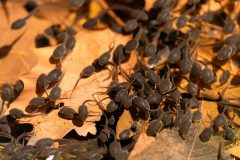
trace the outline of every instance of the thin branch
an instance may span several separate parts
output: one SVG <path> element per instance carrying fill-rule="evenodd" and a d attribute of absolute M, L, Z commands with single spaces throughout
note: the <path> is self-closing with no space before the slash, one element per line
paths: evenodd
<path fill-rule="evenodd" d="M 110 17 L 111 17 L 122 27 L 126 26 L 125 25 L 125 22 L 120 19 L 113 11 L 108 5 L 105 1 L 106 0 L 96 0 L 102 8 L 106 10 Z"/>

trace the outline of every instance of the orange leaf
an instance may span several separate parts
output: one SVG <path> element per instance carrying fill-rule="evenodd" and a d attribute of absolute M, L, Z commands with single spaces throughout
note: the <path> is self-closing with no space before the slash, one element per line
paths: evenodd
<path fill-rule="evenodd" d="M 121 43 L 125 44 L 129 37 L 120 35 L 113 33 L 111 30 L 107 29 L 102 31 L 89 31 L 85 30 L 81 30 L 77 36 L 77 41 L 75 49 L 70 54 L 63 63 L 63 70 L 65 73 L 63 78 L 60 84 L 62 91 L 62 98 L 67 98 L 70 94 L 76 81 L 77 80 L 82 69 L 86 66 L 92 63 L 94 59 L 104 52 L 108 50 L 109 44 L 115 39 L 115 46 Z M 96 134 L 95 124 L 91 123 L 100 119 L 101 111 L 97 105 L 88 104 L 90 115 L 86 123 L 77 127 L 74 125 L 72 121 L 62 119 L 58 117 L 58 110 L 54 110 L 46 115 L 23 119 L 21 122 L 26 122 L 31 123 L 36 126 L 35 129 L 35 135 L 31 138 L 29 143 L 34 143 L 38 139 L 47 137 L 52 138 L 61 138 L 74 128 L 77 132 L 77 133 L 85 136 L 89 132 L 93 134 Z M 49 63 L 49 58 L 53 52 L 55 47 L 45 47 L 47 48 L 34 49 L 35 54 L 38 56 L 39 62 L 32 70 L 29 74 L 24 75 L 19 78 L 25 82 L 25 88 L 23 92 L 16 101 L 11 104 L 11 108 L 16 107 L 24 110 L 27 105 L 28 105 L 30 100 L 34 97 L 36 97 L 35 91 L 36 81 L 38 77 L 41 73 L 47 73 L 55 67 Z M 89 78 L 80 80 L 80 81 L 71 99 L 64 99 L 60 102 L 64 102 L 65 106 L 69 106 L 77 110 L 80 104 L 84 101 L 92 98 L 92 93 L 100 91 L 104 91 L 103 87 L 106 87 L 109 83 L 110 80 L 102 81 L 108 76 L 108 71 L 103 71 L 95 74 Z M 130 67 L 128 68 L 133 68 L 133 63 L 130 64 L 126 66 Z"/>
<path fill-rule="evenodd" d="M 135 144 L 134 148 L 131 152 L 129 157 L 130 159 L 132 158 L 143 151 L 145 149 L 153 142 L 155 141 L 155 138 L 153 137 L 147 136 L 146 133 L 141 133 L 138 139 L 136 144 Z"/>
<path fill-rule="evenodd" d="M 238 158 L 240 158 L 240 146 L 235 146 L 227 150 L 229 153 Z"/>
<path fill-rule="evenodd" d="M 124 130 L 130 128 L 133 122 L 133 120 L 129 111 L 128 110 L 124 110 L 124 111 L 120 117 L 117 123 L 116 130 L 116 135 L 119 140 L 119 134 Z M 132 133 L 131 136 L 133 135 Z"/>

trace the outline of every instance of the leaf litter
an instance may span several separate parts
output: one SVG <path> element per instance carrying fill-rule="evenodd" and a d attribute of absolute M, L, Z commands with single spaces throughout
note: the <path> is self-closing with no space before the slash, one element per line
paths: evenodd
<path fill-rule="evenodd" d="M 176 130 L 172 129 L 165 129 L 157 135 L 156 140 L 152 141 L 152 137 L 146 137 L 142 135 L 139 136 L 141 142 L 143 138 L 147 139 L 145 140 L 147 147 L 139 153 L 130 155 L 130 159 L 133 160 L 143 160 L 147 159 L 160 160 L 165 160 L 167 159 L 172 160 L 176 159 L 191 160 L 200 160 L 204 159 L 209 160 L 218 160 L 220 155 L 221 157 L 222 155 L 222 159 L 231 159 L 230 155 L 223 150 L 222 149 L 219 153 L 219 149 L 220 147 L 219 142 L 216 138 L 212 138 L 209 142 L 205 143 L 203 143 L 199 140 L 198 136 L 199 134 L 199 130 L 201 131 L 202 127 L 198 124 L 194 124 L 194 126 L 187 137 L 187 139 L 183 140 L 179 135 Z M 137 148 L 140 146 L 136 145 L 136 150 L 138 150 Z M 135 148 L 132 152 L 133 153 L 135 152 Z"/>
<path fill-rule="evenodd" d="M 81 30 L 77 39 L 79 44 L 65 61 L 63 66 L 67 79 L 63 79 L 60 85 L 64 91 L 63 96 L 68 97 L 73 84 L 78 77 L 78 75 L 83 67 L 92 62 L 95 57 L 108 49 L 109 39 L 115 38 L 125 44 L 129 38 L 123 37 L 119 38 L 120 35 L 115 35 L 109 30 L 89 32 L 91 31 Z M 23 119 L 22 122 L 30 122 L 37 126 L 35 129 L 35 134 L 30 141 L 30 143 L 34 143 L 37 139 L 45 137 L 57 138 L 61 138 L 72 129 L 75 129 L 79 135 L 86 136 L 88 132 L 92 134 L 96 133 L 95 123 L 91 123 L 98 120 L 101 112 L 97 106 L 91 106 L 89 111 L 97 115 L 89 117 L 87 122 L 81 127 L 73 126 L 72 122 L 66 121 L 57 117 L 56 111 L 52 111 L 50 114 L 32 118 L 30 119 Z M 28 85 L 23 93 L 11 106 L 16 106 L 22 109 L 27 105 L 30 99 L 34 95 L 34 91 L 36 79 L 39 73 L 46 73 L 55 66 L 53 66 L 48 64 L 48 59 L 53 51 L 54 47 L 48 47 L 50 48 L 34 49 L 32 54 L 38 56 L 38 64 L 34 67 L 34 61 L 26 60 L 27 57 L 21 58 L 22 54 L 19 57 L 21 63 L 19 65 L 26 69 L 15 73 L 21 73 L 15 77 L 7 77 L 3 82 L 7 81 L 14 82 L 16 78 L 20 77 Z M 173 155 L 162 154 L 168 150 L 170 146 L 176 145 L 176 148 L 171 148 L 175 154 L 183 158 L 188 157 L 187 153 L 180 149 L 181 148 L 187 149 L 191 148 L 192 141 L 188 139 L 186 143 L 180 139 L 176 133 L 169 130 L 163 130 L 154 143 L 156 146 L 165 146 L 167 147 L 156 151 L 156 155 L 154 154 L 153 159 L 161 157 L 158 153 L 160 152 L 163 158 L 171 158 Z M 72 99 L 60 100 L 63 102 L 76 108 L 80 105 L 80 101 L 90 97 L 92 93 L 101 87 L 106 87 L 109 81 L 102 82 L 108 72 L 101 72 L 86 80 L 81 80 Z M 216 159 L 219 147 L 216 147 L 217 141 L 213 140 L 210 141 L 205 149 L 197 140 L 193 150 L 189 159 L 196 159 L 207 158 L 199 151 L 209 151 L 209 154 L 214 153 L 211 158 Z M 207 112 L 213 116 L 217 115 L 217 107 L 215 103 L 203 101 L 202 107 L 204 120 L 208 119 L 207 116 Z M 226 97 L 236 97 L 240 87 L 235 88 L 231 88 L 226 92 Z M 200 58 L 210 58 L 207 52 L 200 51 Z M 118 126 L 125 123 L 129 119 L 131 122 L 131 117 L 126 120 L 121 117 L 123 121 L 120 121 Z M 86 84 L 97 87 L 87 93 L 86 91 L 90 89 Z M 236 73 L 236 66 L 233 66 L 232 72 Z M 14 55 L 15 51 L 14 49 L 9 56 Z M 236 123 L 239 123 L 239 117 L 236 117 Z M 214 90 L 216 94 L 222 89 Z M 4 60 L 4 65 L 10 63 Z M 223 66 L 223 68 L 229 69 L 229 66 Z M 235 154 L 234 151 L 229 150 L 230 153 Z M 127 68 L 134 68 L 131 65 Z M 57 131 L 60 135 L 55 135 Z M 81 97 L 81 99 L 77 99 L 76 97 Z M 128 126 L 126 123 L 125 130 Z M 169 141 L 165 140 L 170 137 Z M 95 37 L 101 37 L 97 39 L 97 41 Z M 147 147 L 147 144 L 142 146 Z M 100 42 L 107 42 L 105 43 L 98 43 Z M 29 70 L 33 67 L 32 71 Z M 86 44 L 92 44 L 87 46 Z M 27 46 L 22 48 L 28 48 Z M 30 53 L 29 49 L 27 53 Z M 86 61 L 87 58 L 90 61 Z M 35 59 L 33 55 L 33 59 Z M 154 149 L 154 147 L 150 149 Z"/>
<path fill-rule="evenodd" d="M 63 63 L 63 70 L 65 74 L 60 84 L 61 89 L 63 90 L 62 97 L 67 99 L 60 100 L 66 106 L 70 106 L 77 110 L 80 104 L 86 100 L 91 99 L 94 92 L 103 91 L 105 87 L 109 84 L 110 80 L 103 81 L 107 76 L 108 72 L 104 71 L 96 74 L 88 79 L 83 79 L 79 82 L 78 86 L 71 99 L 68 99 L 70 95 L 72 89 L 83 67 L 84 67 L 93 61 L 95 58 L 108 49 L 109 44 L 112 42 L 112 39 L 116 38 L 115 44 L 125 43 L 129 38 L 114 33 L 108 29 L 102 31 L 93 31 L 93 32 L 84 30 L 80 31 L 77 39 L 77 43 L 75 48 L 71 54 L 67 58 Z M 63 137 L 74 128 L 79 135 L 86 136 L 88 132 L 92 134 L 96 134 L 95 124 L 91 122 L 99 120 L 101 115 L 101 111 L 98 106 L 94 105 L 89 105 L 89 113 L 95 115 L 88 118 L 86 124 L 80 127 L 75 127 L 71 121 L 60 118 L 57 114 L 58 110 L 54 110 L 50 113 L 46 115 L 29 118 L 22 119 L 21 121 L 31 123 L 38 126 L 35 129 L 35 135 L 30 139 L 29 144 L 33 143 L 39 139 L 48 137 L 53 138 L 61 138 Z M 46 47 L 48 48 L 34 49 L 33 51 L 38 57 L 38 64 L 34 66 L 31 72 L 18 78 L 22 79 L 26 85 L 25 91 L 19 96 L 18 100 L 13 102 L 10 106 L 25 110 L 26 105 L 28 105 L 31 98 L 36 96 L 35 91 L 36 80 L 41 73 L 47 73 L 55 67 L 50 64 L 48 60 L 52 53 L 55 47 Z M 130 65 L 129 68 L 134 67 Z"/>

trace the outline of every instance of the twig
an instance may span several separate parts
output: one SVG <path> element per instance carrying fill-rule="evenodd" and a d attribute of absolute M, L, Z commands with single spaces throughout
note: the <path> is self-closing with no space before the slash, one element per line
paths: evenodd
<path fill-rule="evenodd" d="M 99 4 L 99 6 L 100 4 L 102 8 L 106 10 L 110 17 L 111 17 L 122 27 L 126 26 L 125 25 L 125 22 L 120 19 L 113 11 L 108 5 L 105 1 L 106 0 L 96 0 Z"/>

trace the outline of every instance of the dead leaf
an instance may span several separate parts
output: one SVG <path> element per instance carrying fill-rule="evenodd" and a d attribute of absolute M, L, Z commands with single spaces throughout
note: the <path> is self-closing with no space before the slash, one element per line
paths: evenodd
<path fill-rule="evenodd" d="M 128 36 L 124 36 L 113 33 L 111 30 L 107 29 L 102 31 L 92 31 L 82 30 L 78 32 L 76 46 L 72 53 L 69 55 L 63 63 L 63 70 L 65 73 L 63 78 L 60 84 L 62 91 L 62 97 L 68 98 L 75 83 L 78 78 L 81 71 L 84 67 L 92 63 L 94 59 L 105 51 L 107 51 L 110 43 L 115 39 L 115 46 L 121 43 L 125 44 L 129 38 Z M 62 119 L 58 117 L 58 110 L 54 110 L 47 115 L 27 118 L 20 121 L 25 122 L 31 123 L 36 126 L 35 129 L 35 135 L 30 139 L 29 143 L 34 143 L 37 139 L 49 137 L 50 138 L 61 138 L 74 128 L 79 135 L 85 135 L 89 132 L 95 135 L 96 131 L 95 124 L 91 123 L 100 119 L 101 110 L 96 106 L 89 104 L 89 111 L 91 116 L 88 118 L 86 123 L 82 126 L 75 127 L 72 121 Z M 25 110 L 25 108 L 33 97 L 36 97 L 35 90 L 36 81 L 38 77 L 41 73 L 47 73 L 55 67 L 49 63 L 49 58 L 53 52 L 55 47 L 45 47 L 47 48 L 35 49 L 34 48 L 34 52 L 37 56 L 39 60 L 38 64 L 34 67 L 30 73 L 19 77 L 19 78 L 23 80 L 25 84 L 25 88 L 24 92 L 20 95 L 18 99 L 12 103 L 10 108 L 15 107 Z M 60 102 L 64 102 L 65 106 L 70 106 L 77 110 L 79 105 L 84 101 L 88 99 L 92 99 L 92 93 L 99 91 L 103 91 L 103 87 L 106 87 L 109 83 L 110 80 L 102 81 L 107 77 L 108 71 L 104 71 L 99 73 L 98 73 L 87 79 L 83 79 L 81 80 L 72 97 L 72 99 L 65 99 Z M 132 63 L 126 66 L 130 67 L 128 68 L 133 68 L 134 63 Z"/>
<path fill-rule="evenodd" d="M 173 13 L 175 10 L 175 12 L 180 10 L 180 9 L 184 7 L 184 4 L 185 6 L 188 1 L 186 0 L 182 0 L 180 1 L 179 1 L 177 5 L 173 10 Z"/>
<path fill-rule="evenodd" d="M 240 158 L 240 146 L 235 146 L 227 150 L 229 153 L 238 158 Z"/>
<path fill-rule="evenodd" d="M 52 24 L 50 21 L 44 20 L 34 17 L 28 20 L 27 24 L 22 29 L 18 30 L 11 30 L 11 23 L 20 18 L 22 18 L 29 14 L 26 12 L 22 6 L 22 5 L 24 1 L 18 2 L 9 1 L 7 4 L 7 7 L 9 11 L 10 17 L 10 22 L 8 23 L 4 14 L 3 10 L 0 10 L 0 17 L 1 17 L 5 18 L 1 21 L 0 30 L 0 46 L 6 45 L 7 44 L 11 44 L 11 43 L 17 36 L 25 31 L 27 31 L 26 32 L 20 40 L 13 46 L 12 51 L 16 52 L 25 52 L 30 53 L 31 49 L 35 47 L 35 38 L 37 34 L 42 33 L 43 33 L 44 29 L 48 27 Z"/>
<path fill-rule="evenodd" d="M 149 146 L 155 141 L 155 138 L 153 137 L 147 136 L 147 134 L 145 133 L 141 133 L 138 139 L 136 144 L 135 144 L 134 148 L 131 152 L 129 156 L 129 160 L 130 159 L 135 156 L 139 154 L 145 149 Z"/>
<path fill-rule="evenodd" d="M 0 64 L 1 68 L 6 68 L 3 70 L 1 70 L 0 77 L 0 84 L 8 82 L 9 83 L 14 83 L 18 78 L 20 76 L 29 72 L 37 63 L 37 58 L 35 54 L 31 50 L 36 45 L 34 40 L 37 34 L 42 33 L 46 27 L 50 26 L 50 22 L 45 20 L 41 20 L 35 17 L 31 18 L 23 29 L 17 31 L 11 30 L 10 26 L 13 21 L 19 18 L 23 18 L 27 15 L 26 11 L 23 9 L 22 5 L 28 1 L 24 1 L 13 2 L 9 1 L 7 4 L 7 7 L 10 13 L 10 24 L 5 20 L 1 21 L 0 30 L 1 37 L 0 38 L 0 46 L 5 46 L 3 45 L 11 44 L 19 34 L 25 32 L 23 36 L 13 47 L 9 54 L 7 56 L 0 60 Z M 5 17 L 3 10 L 0 10 L 0 17 Z M 17 12 L 19 14 L 14 14 Z"/>
<path fill-rule="evenodd" d="M 207 3 L 201 6 L 200 13 L 202 16 L 202 13 L 209 11 L 207 10 L 216 11 L 222 8 L 222 6 L 225 6 L 227 4 L 228 0 L 221 0 L 221 3 L 220 3 L 217 1 L 213 0 L 209 0 L 209 3 Z"/>
<path fill-rule="evenodd" d="M 152 7 L 156 0 L 149 0 L 145 1 L 145 7 L 144 5 L 145 10 L 149 11 Z"/>
<path fill-rule="evenodd" d="M 208 114 L 213 118 L 217 116 L 218 115 L 217 104 L 214 102 L 202 101 L 201 109 L 202 115 L 203 123 L 205 127 L 210 126 L 212 122 L 211 121 L 211 120 L 208 115 Z"/>
<path fill-rule="evenodd" d="M 152 141 L 150 145 L 146 145 L 145 149 L 135 156 L 131 156 L 130 160 L 143 160 L 147 159 L 158 160 L 173 160 L 177 159 L 198 160 L 204 159 L 209 160 L 217 160 L 218 158 L 219 143 L 216 139 L 212 138 L 208 143 L 203 143 L 199 140 L 197 132 L 196 127 L 192 127 L 191 132 L 187 138 L 186 140 L 183 140 L 176 131 L 177 130 L 171 129 L 165 129 L 157 136 L 156 141 Z M 221 153 L 228 159 L 231 157 L 223 150 Z M 145 147 L 145 143 L 141 145 Z M 138 148 L 135 149 L 138 150 Z"/>
<path fill-rule="evenodd" d="M 145 3 L 145 8 L 144 6 L 145 10 L 149 11 L 152 7 L 156 0 L 146 0 Z M 179 9 L 181 9 L 187 2 L 187 0 L 182 0 L 178 2 L 177 6 L 174 6 L 176 7 L 172 10 L 175 11 L 179 11 Z"/>
<path fill-rule="evenodd" d="M 101 13 L 102 9 L 100 5 L 95 1 L 92 1 L 89 6 L 89 11 L 90 9 L 88 17 L 91 18 L 95 18 Z"/>
<path fill-rule="evenodd" d="M 59 1 L 45 0 L 44 1 L 40 0 L 42 1 L 40 2 L 42 6 L 40 8 L 38 13 L 38 17 L 40 17 L 40 18 L 48 21 L 52 23 L 53 24 L 57 23 L 64 24 L 66 23 L 66 17 L 68 17 L 69 13 L 69 11 L 67 7 L 65 6 L 68 6 L 70 2 L 70 0 L 57 0 Z M 57 14 L 60 13 L 62 14 Z"/>
<path fill-rule="evenodd" d="M 65 74 L 60 86 L 63 91 L 63 97 L 68 97 L 71 90 L 83 67 L 90 64 L 96 57 L 108 49 L 108 45 L 114 39 L 116 39 L 116 45 L 120 43 L 124 43 L 130 38 L 114 34 L 114 33 L 109 30 L 89 32 L 89 31 L 83 30 L 79 32 L 77 45 L 73 52 L 64 62 L 63 67 Z M 95 134 L 96 132 L 94 121 L 99 120 L 99 115 L 101 112 L 97 106 L 89 105 L 90 114 L 93 114 L 88 118 L 88 122 L 78 126 L 75 125 L 70 121 L 62 119 L 57 116 L 57 110 L 52 111 L 50 114 L 36 117 L 29 119 L 23 119 L 22 122 L 34 123 L 36 135 L 31 138 L 30 143 L 32 144 L 40 138 L 61 138 L 72 129 L 75 129 L 78 134 L 85 136 L 89 133 Z M 136 146 L 131 154 L 133 159 L 142 158 L 151 152 L 150 157 L 154 159 L 171 159 L 173 156 L 176 159 L 186 158 L 189 148 L 193 141 L 185 142 L 180 138 L 176 132 L 165 130 L 159 134 L 159 139 L 151 145 L 148 151 L 144 151 L 143 156 L 137 155 L 154 141 L 154 137 L 147 137 L 145 133 L 141 134 Z M 24 110 L 31 98 L 35 96 L 35 86 L 36 80 L 40 73 L 47 73 L 55 67 L 49 64 L 48 59 L 53 51 L 54 47 L 48 47 L 50 48 L 34 49 L 34 53 L 38 56 L 39 62 L 32 70 L 29 74 L 24 75 L 20 77 L 26 83 L 24 93 L 10 106 L 12 107 L 16 107 Z M 91 98 L 92 93 L 99 91 L 109 83 L 109 81 L 102 82 L 108 72 L 104 71 L 93 76 L 85 80 L 81 80 L 71 100 L 61 100 L 67 105 L 77 109 L 80 104 L 85 100 Z M 44 28 L 49 26 L 51 22 L 41 20 L 33 17 L 22 31 L 27 29 L 27 33 L 23 38 L 21 42 L 14 46 L 14 51 L 19 50 L 29 54 L 34 46 L 34 38 L 37 33 L 41 33 Z M 15 31 L 10 30 L 9 24 L 4 23 L 0 27 L 0 31 L 2 31 L 0 39 L 0 45 L 6 44 L 6 42 L 10 42 L 15 38 L 18 33 Z M 16 3 L 7 3 L 11 14 L 15 17 L 10 17 L 11 21 L 24 17 L 27 13 Z M 30 64 L 29 57 L 25 57 L 20 61 L 18 66 L 23 66 L 29 63 L 29 67 L 24 68 L 19 71 L 9 67 L 10 72 L 16 71 L 19 75 L 16 74 L 14 78 L 10 77 L 6 79 L 14 79 L 20 75 L 28 72 L 34 64 L 32 60 Z M 216 114 L 217 116 L 216 104 L 212 102 L 205 102 L 204 100 L 202 107 L 204 120 L 208 120 L 207 113 L 207 109 L 213 118 Z M 197 142 L 197 146 L 200 151 L 193 150 L 192 156 L 207 156 L 203 154 L 205 150 L 211 152 L 211 149 L 216 151 L 216 143 L 213 144 L 209 143 L 204 149 L 203 145 Z M 211 60 L 212 56 L 216 53 L 210 53 L 200 49 L 199 54 L 202 58 Z M 129 118 L 120 118 L 117 133 L 118 133 L 125 128 L 119 124 L 126 122 Z M 239 91 L 238 88 L 233 90 L 229 89 L 226 94 L 226 98 L 231 94 L 238 95 Z M 154 2 L 154 0 L 149 0 L 146 4 L 146 9 L 149 9 Z M 132 69 L 134 64 L 134 60 L 131 60 L 132 63 L 124 67 Z M 9 61 L 5 61 L 2 66 L 8 65 Z M 216 93 L 222 89 L 219 88 L 213 91 Z M 225 69 L 229 69 L 229 66 L 221 66 Z M 4 17 L 2 12 L 0 10 L 0 17 Z M 181 4 L 187 3 L 185 0 L 180 3 Z M 216 152 L 211 156 L 216 157 Z M 15 55 L 13 56 L 16 58 L 22 59 Z M 17 16 L 13 13 L 18 12 Z M 162 145 L 162 148 L 157 147 Z M 150 159 L 148 155 L 147 159 Z"/>
<path fill-rule="evenodd" d="M 132 116 L 131 115 L 129 111 L 128 110 L 124 110 L 124 111 L 120 117 L 117 123 L 116 130 L 116 135 L 118 140 L 119 138 L 119 134 L 124 130 L 130 128 L 133 122 Z M 130 136 L 131 137 L 133 134 L 130 135 Z"/>
<path fill-rule="evenodd" d="M 32 67 L 36 65 L 38 60 L 36 56 L 33 52 L 10 52 L 8 56 L 3 58 L 4 59 L 0 59 L 0 68 L 2 68 L 1 72 L 0 73 L 0 85 L 4 83 L 14 83 L 18 78 L 24 74 L 28 73 L 31 71 Z M 13 64 L 15 65 L 12 65 Z"/>

